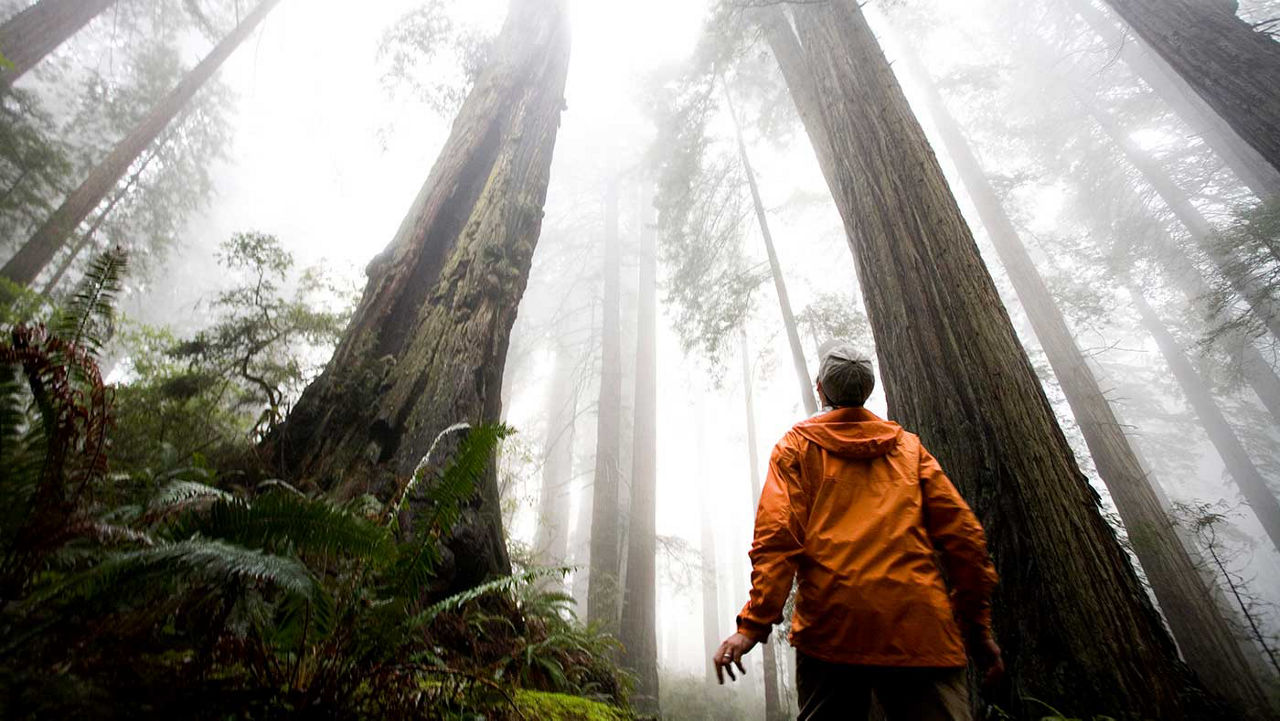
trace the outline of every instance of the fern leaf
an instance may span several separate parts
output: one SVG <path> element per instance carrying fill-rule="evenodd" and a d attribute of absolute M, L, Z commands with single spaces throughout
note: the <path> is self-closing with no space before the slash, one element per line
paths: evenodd
<path fill-rule="evenodd" d="M 115 301 L 122 288 L 122 280 L 127 267 L 127 253 L 118 247 L 102 253 L 94 259 L 87 274 L 81 281 L 53 324 L 53 330 L 56 335 L 75 346 L 83 347 L 95 357 L 113 330 L 115 311 Z"/>

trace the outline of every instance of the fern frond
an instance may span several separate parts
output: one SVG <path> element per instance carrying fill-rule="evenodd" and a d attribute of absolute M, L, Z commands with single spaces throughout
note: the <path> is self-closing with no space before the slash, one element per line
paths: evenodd
<path fill-rule="evenodd" d="M 86 275 L 77 286 L 70 299 L 54 321 L 52 330 L 59 337 L 75 346 L 84 347 L 91 355 L 96 356 L 112 331 L 115 317 L 115 301 L 123 286 L 122 282 L 127 266 L 127 253 L 118 247 L 104 252 L 94 259 Z"/>
<path fill-rule="evenodd" d="M 195 500 L 206 499 L 228 501 L 234 499 L 230 493 L 209 485 L 197 482 L 185 480 L 177 480 L 172 482 L 161 491 L 150 503 L 150 508 L 153 512 L 164 511 L 184 506 Z"/>
<path fill-rule="evenodd" d="M 541 578 L 568 572 L 567 568 L 537 568 L 520 574 L 505 576 L 453 595 L 434 604 L 422 612 L 419 617 L 423 623 L 429 623 L 442 613 L 456 611 L 468 604 L 486 595 L 500 593 L 508 594 Z"/>
<path fill-rule="evenodd" d="M 274 586 L 290 594 L 309 599 L 317 599 L 320 589 L 310 570 L 298 559 L 265 553 L 213 539 L 193 538 L 188 540 L 110 555 L 98 566 L 72 577 L 49 592 L 32 598 L 37 604 L 56 597 L 60 600 L 102 600 L 107 597 L 125 600 L 137 597 L 126 590 L 151 588 L 166 581 L 191 583 L 197 586 L 222 588 L 232 583 L 250 583 Z"/>
<path fill-rule="evenodd" d="M 313 499 L 276 490 L 250 502 L 234 498 L 222 498 L 209 507 L 207 511 L 190 514 L 184 518 L 177 532 L 181 536 L 197 533 L 203 536 L 222 539 L 249 547 L 270 550 L 292 549 L 302 554 L 343 555 L 374 562 L 389 561 L 393 554 L 392 538 L 387 530 L 323 499 Z"/>

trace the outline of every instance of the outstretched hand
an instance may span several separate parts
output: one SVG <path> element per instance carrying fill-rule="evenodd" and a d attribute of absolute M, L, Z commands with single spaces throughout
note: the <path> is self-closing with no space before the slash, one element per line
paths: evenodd
<path fill-rule="evenodd" d="M 740 633 L 734 633 L 723 642 L 714 654 L 713 661 L 719 683 L 723 685 L 725 672 L 731 680 L 736 680 L 733 668 L 735 664 L 739 672 L 745 675 L 745 667 L 742 662 L 742 657 L 758 644 L 757 642 Z"/>

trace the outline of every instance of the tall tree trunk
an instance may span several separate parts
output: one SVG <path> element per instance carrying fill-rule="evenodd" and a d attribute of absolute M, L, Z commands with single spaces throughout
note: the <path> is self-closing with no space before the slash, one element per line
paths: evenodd
<path fill-rule="evenodd" d="M 1236 15 L 1236 3 L 1231 0 L 1106 0 L 1116 13 L 1141 37 L 1273 168 L 1280 170 L 1280 83 L 1280 44 L 1261 32 L 1256 31 Z"/>
<path fill-rule="evenodd" d="M 1260 199 L 1280 193 L 1280 172 L 1269 165 L 1211 108 L 1140 38 L 1132 39 L 1113 21 L 1092 5 L 1091 0 L 1068 0 L 1069 4 L 1110 47 L 1117 49 L 1126 64 L 1146 82 L 1207 144 L 1235 173 L 1240 180 Z"/>
<path fill-rule="evenodd" d="M 810 377 L 785 281 L 777 255 L 769 222 L 753 168 L 750 162 L 740 121 L 727 84 L 722 81 L 722 86 L 735 131 L 739 158 L 748 183 L 758 224 L 765 247 L 787 337 L 803 406 L 807 415 L 814 415 L 818 409 L 814 393 L 813 383 Z"/>
<path fill-rule="evenodd" d="M 631 488 L 625 590 L 623 599 L 620 638 L 624 646 L 623 663 L 637 677 L 632 702 L 641 713 L 657 714 L 659 700 L 656 627 L 656 481 L 657 367 L 656 363 L 657 257 L 654 222 L 651 218 L 652 201 L 647 192 L 644 197 L 638 258 L 639 272 L 638 284 L 635 395 Z"/>
<path fill-rule="evenodd" d="M 1210 688 L 1226 696 L 1249 714 L 1263 710 L 1267 702 L 1262 686 L 1236 639 L 1222 608 L 1211 602 L 1214 592 L 1183 545 L 1154 488 L 1157 481 L 1146 472 L 1061 313 L 969 143 L 912 47 L 902 42 L 904 64 L 922 89 L 928 110 L 951 159 L 989 235 L 1063 391 L 1099 473 L 1119 511 L 1133 547 L 1184 657 Z"/>
<path fill-rule="evenodd" d="M 754 379 L 751 367 L 748 339 L 744 329 L 739 330 L 743 368 L 743 382 L 747 431 L 747 443 L 753 518 L 762 490 L 762 486 L 758 458 L 758 437 L 755 418 L 753 385 Z M 762 645 L 763 675 L 766 721 L 785 721 L 787 716 L 779 693 L 777 653 L 775 645 L 775 638 L 772 634 L 768 640 Z"/>
<path fill-rule="evenodd" d="M 588 620 L 607 632 L 617 634 L 619 621 L 621 557 L 619 504 L 621 400 L 622 395 L 620 281 L 619 196 L 618 181 L 614 178 L 607 189 L 605 209 L 600 388 L 598 402 L 597 439 L 593 487 L 590 546 L 590 570 L 588 578 Z"/>
<path fill-rule="evenodd" d="M 701 533 L 700 544 L 702 609 L 705 674 L 708 685 L 716 682 L 716 674 L 711 655 L 721 642 L 720 614 L 718 583 L 719 579 L 716 559 L 716 529 L 712 516 L 714 503 L 708 485 L 714 476 L 709 472 L 705 439 L 706 415 L 700 404 L 697 412 L 696 451 L 698 455 L 696 485 L 697 483 Z"/>
<path fill-rule="evenodd" d="M 539 514 L 534 546 L 541 564 L 558 566 L 565 564 L 568 558 L 569 502 L 571 481 L 573 477 L 573 453 L 578 399 L 573 356 L 562 342 L 556 346 L 555 365 L 545 416 L 548 422 L 543 446 L 542 483 L 539 504 Z"/>
<path fill-rule="evenodd" d="M 948 470 L 984 522 L 1002 582 L 995 597 L 996 632 L 1005 649 L 1010 683 L 995 701 L 1019 715 L 1031 715 L 1030 697 L 1078 715 L 1103 713 L 1176 719 L 1222 716 L 1199 707 L 1202 697 L 1099 509 L 1098 500 L 1077 466 L 936 160 L 858 6 L 842 1 L 796 6 L 795 17 L 806 66 L 787 75 L 809 75 L 814 89 L 797 95 L 817 98 L 826 143 L 814 142 L 825 171 L 848 232 L 875 338 L 891 414 L 922 437 Z"/>
<path fill-rule="evenodd" d="M 226 60 L 265 18 L 281 0 L 260 0 L 257 6 L 205 56 L 197 66 L 185 75 L 175 88 L 153 108 L 125 138 L 118 142 L 109 154 L 95 166 L 81 185 L 66 198 L 60 206 L 0 270 L 0 276 L 25 286 L 30 285 L 63 246 L 74 231 L 103 200 L 138 158 L 175 119 Z"/>
<path fill-rule="evenodd" d="M 368 282 L 360 303 L 324 373 L 305 390 L 290 416 L 264 441 L 263 452 L 290 477 L 310 478 L 347 496 L 368 492 L 385 494 L 413 472 L 437 435 L 457 422 L 492 423 L 500 418 L 500 390 L 510 333 L 540 230 L 551 163 L 562 111 L 569 52 L 569 33 L 563 0 L 512 0 L 505 24 L 493 45 L 492 56 L 456 117 L 450 136 L 391 244 L 367 266 Z M 464 588 L 509 571 L 495 473 L 492 469 L 447 545 L 455 561 L 451 589 Z"/>
<path fill-rule="evenodd" d="M 19 12 L 0 26 L 0 52 L 12 63 L 12 67 L 0 69 L 0 94 L 8 91 L 16 81 L 89 22 L 115 3 L 115 0 L 41 0 Z"/>
<path fill-rule="evenodd" d="M 1140 316 L 1143 327 L 1153 336 L 1189 404 L 1200 420 L 1230 474 L 1275 547 L 1280 550 L 1280 505 L 1254 464 L 1213 397 L 1212 391 L 1142 294 L 1136 287 L 1130 286 L 1129 293 Z"/>

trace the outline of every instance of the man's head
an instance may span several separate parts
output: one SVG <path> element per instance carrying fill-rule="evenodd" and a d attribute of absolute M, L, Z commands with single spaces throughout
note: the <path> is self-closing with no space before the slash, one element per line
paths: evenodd
<path fill-rule="evenodd" d="M 823 344 L 819 350 L 820 364 L 818 375 L 818 391 L 825 404 L 837 408 L 863 405 L 874 389 L 875 381 L 870 358 L 846 342 L 832 340 Z"/>

